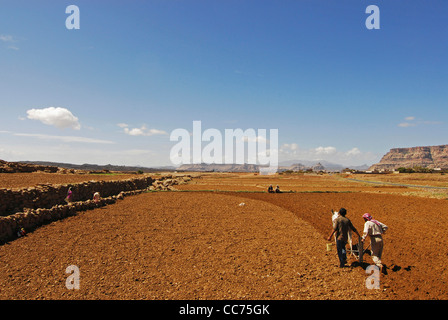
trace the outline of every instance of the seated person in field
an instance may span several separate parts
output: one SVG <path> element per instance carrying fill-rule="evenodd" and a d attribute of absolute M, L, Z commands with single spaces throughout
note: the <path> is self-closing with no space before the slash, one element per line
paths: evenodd
<path fill-rule="evenodd" d="M 275 193 L 281 193 L 279 186 L 277 184 L 276 190 L 275 188 Z"/>
<path fill-rule="evenodd" d="M 100 200 L 100 196 L 99 192 L 95 192 L 93 196 L 93 198 L 94 202 L 98 202 Z"/>
<path fill-rule="evenodd" d="M 73 193 L 71 189 L 71 187 L 69 187 L 66 198 L 65 199 L 65 200 L 68 204 L 72 202 L 73 200 Z"/>
<path fill-rule="evenodd" d="M 271 184 L 268 188 L 268 193 L 273 193 L 274 191 L 273 187 Z"/>

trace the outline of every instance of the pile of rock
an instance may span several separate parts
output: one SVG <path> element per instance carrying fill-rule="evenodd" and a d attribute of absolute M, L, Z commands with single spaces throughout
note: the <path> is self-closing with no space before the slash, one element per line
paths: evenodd
<path fill-rule="evenodd" d="M 176 185 L 180 185 L 185 184 L 192 180 L 190 175 L 179 176 L 175 176 L 169 175 L 168 176 L 164 176 L 158 179 L 156 179 L 148 189 L 150 191 L 174 191 L 178 190 L 174 187 Z"/>
<path fill-rule="evenodd" d="M 27 173 L 40 171 L 50 173 L 54 173 L 58 171 L 59 169 L 58 167 L 54 166 L 37 165 L 17 162 L 9 162 L 2 160 L 0 160 L 0 173 Z"/>

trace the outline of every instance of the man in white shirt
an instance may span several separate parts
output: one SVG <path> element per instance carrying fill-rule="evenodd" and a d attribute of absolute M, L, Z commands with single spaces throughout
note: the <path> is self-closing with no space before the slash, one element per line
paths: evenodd
<path fill-rule="evenodd" d="M 388 228 L 385 224 L 373 219 L 373 217 L 368 213 L 364 213 L 363 217 L 365 221 L 363 235 L 361 240 L 364 242 L 365 238 L 369 235 L 371 242 L 372 260 L 381 270 L 382 266 L 381 259 L 383 248 L 383 240 L 382 236 Z"/>

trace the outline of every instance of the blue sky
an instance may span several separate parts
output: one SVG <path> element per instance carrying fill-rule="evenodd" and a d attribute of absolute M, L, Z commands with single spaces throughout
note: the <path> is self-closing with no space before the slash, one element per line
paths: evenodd
<path fill-rule="evenodd" d="M 441 0 L 418 1 L 414 0 L 372 1 L 356 0 L 235 1 L 231 0 L 85 1 L 0 1 L 0 158 L 8 161 L 29 160 L 153 166 L 170 165 L 169 152 L 175 143 L 169 140 L 170 132 L 177 128 L 192 129 L 193 120 L 201 120 L 203 129 L 279 129 L 279 161 L 298 159 L 322 159 L 348 165 L 374 164 L 391 148 L 447 144 L 448 88 L 448 25 L 446 21 L 448 2 Z M 66 7 L 73 4 L 80 8 L 80 30 L 69 30 L 65 27 Z M 377 5 L 380 10 L 380 30 L 368 30 L 365 25 L 367 5 Z M 54 116 L 57 107 L 67 110 Z"/>

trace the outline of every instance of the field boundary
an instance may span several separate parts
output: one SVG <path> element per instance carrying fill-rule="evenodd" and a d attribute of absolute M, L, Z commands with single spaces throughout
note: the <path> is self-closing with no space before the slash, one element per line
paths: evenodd
<path fill-rule="evenodd" d="M 350 178 L 346 178 L 346 180 L 363 183 L 374 184 L 378 184 L 390 186 L 395 186 L 413 188 L 435 189 L 446 190 L 448 190 L 448 187 L 430 186 L 417 185 L 407 184 L 394 183 L 390 182 L 373 181 L 365 180 Z"/>
<path fill-rule="evenodd" d="M 158 190 L 163 191 L 173 191 L 172 186 L 180 182 L 172 176 L 168 175 L 155 179 L 149 176 L 142 178 L 106 181 L 91 181 L 78 183 L 51 185 L 51 184 L 19 189 L 0 189 L 0 227 L 0 242 L 6 242 L 17 238 L 21 229 L 29 232 L 45 224 L 74 215 L 78 212 L 97 208 L 113 203 L 127 196 Z M 73 199 L 67 202 L 65 200 L 69 187 L 74 193 Z M 100 196 L 99 200 L 93 200 L 94 192 L 99 192 Z M 180 176 L 181 182 L 186 183 L 190 177 Z"/>
<path fill-rule="evenodd" d="M 184 189 L 186 190 L 149 190 L 146 192 L 165 192 L 169 191 L 174 192 L 205 192 L 228 193 L 250 193 L 267 194 L 271 194 L 265 191 L 243 190 L 228 190 L 212 189 L 208 189 L 190 190 Z M 287 194 L 308 193 L 359 193 L 363 191 L 343 191 L 323 190 L 301 191 L 296 191 L 290 190 L 292 191 L 283 191 L 279 193 L 271 193 L 274 194 Z"/>

